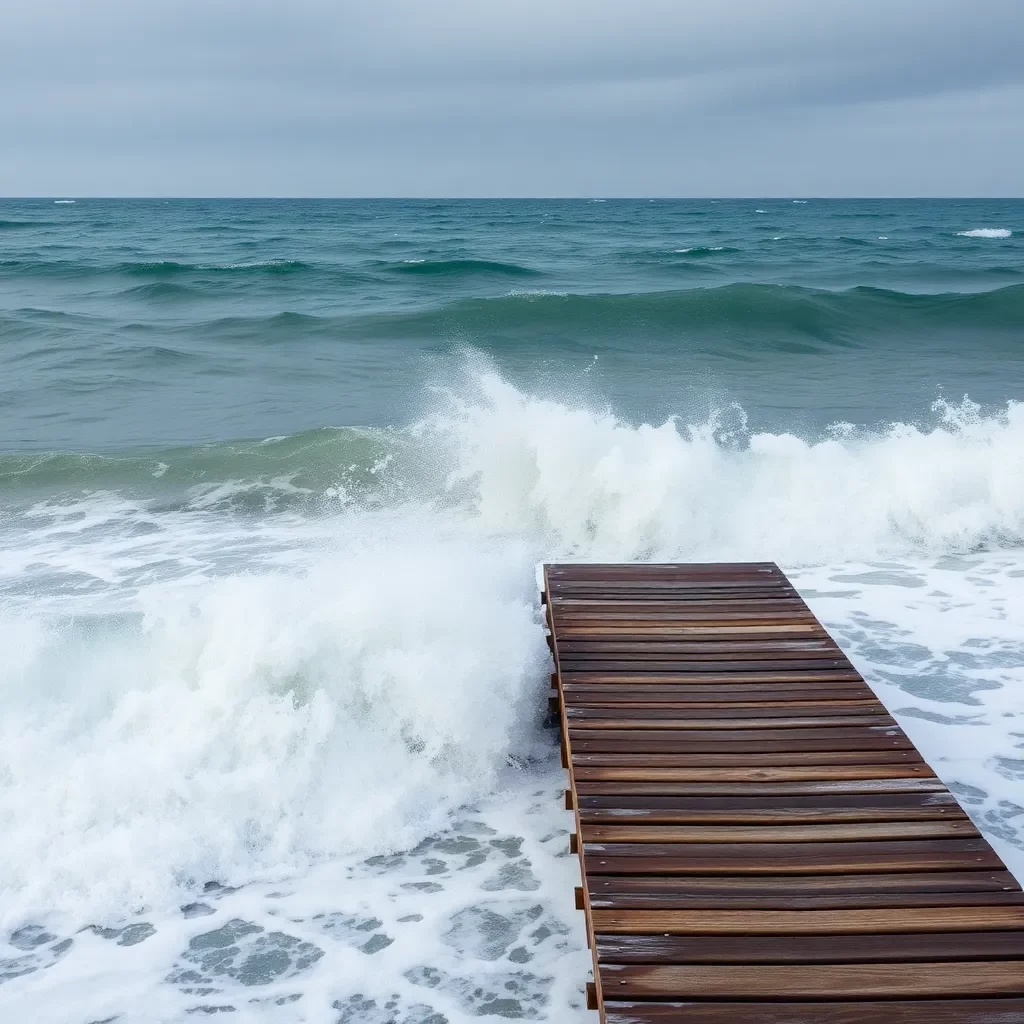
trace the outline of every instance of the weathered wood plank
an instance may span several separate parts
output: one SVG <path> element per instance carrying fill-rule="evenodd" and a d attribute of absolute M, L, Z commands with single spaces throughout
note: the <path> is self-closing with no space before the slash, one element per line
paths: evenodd
<path fill-rule="evenodd" d="M 701 782 L 718 783 L 735 782 L 766 783 L 773 782 L 862 781 L 898 779 L 921 779 L 933 776 L 931 769 L 923 764 L 811 765 L 742 768 L 712 767 L 583 767 L 573 768 L 577 786 L 587 782 Z M 936 788 L 944 789 L 940 782 Z"/>
<path fill-rule="evenodd" d="M 830 675 L 836 672 L 859 676 L 843 659 L 834 658 L 796 659 L 781 658 L 773 659 L 698 659 L 694 658 L 638 659 L 582 659 L 566 658 L 559 652 L 560 671 L 566 676 L 594 674 L 599 675 L 626 673 L 630 675 L 642 674 L 723 675 L 730 679 L 736 672 L 747 675 L 756 674 L 758 679 L 765 675 L 790 674 Z"/>
<path fill-rule="evenodd" d="M 780 875 L 606 876 L 590 873 L 587 884 L 591 893 L 664 892 L 669 899 L 677 895 L 714 895 L 763 897 L 837 895 L 989 892 L 1019 894 L 1022 889 L 1007 871 L 962 870 L 917 872 L 888 874 Z"/>
<path fill-rule="evenodd" d="M 608 999 L 603 1003 L 606 1024 L 881 1024 L 1021 1024 L 1024 1020 L 1024 998 L 983 999 L 917 1000 L 913 1001 L 811 1002 L 795 1003 L 760 1000 L 756 1003 L 723 1001 L 709 1002 L 651 1002 L 635 1003 Z"/>
<path fill-rule="evenodd" d="M 816 965 L 736 965 L 720 966 L 698 965 L 602 965 L 602 983 L 606 991 L 625 998 L 666 998 L 682 992 L 695 999 L 737 998 L 780 999 L 873 999 L 1000 996 L 1024 996 L 1024 960 L 985 963 L 973 961 L 932 963 L 918 962 L 911 971 L 902 964 L 832 964 L 826 972 Z"/>
<path fill-rule="evenodd" d="M 775 671 L 753 672 L 747 671 L 721 672 L 704 670 L 699 672 L 649 670 L 647 665 L 637 666 L 632 669 L 615 672 L 594 671 L 578 672 L 563 671 L 560 676 L 562 684 L 584 684 L 592 686 L 607 684 L 619 686 L 636 684 L 650 686 L 661 684 L 709 686 L 714 685 L 754 684 L 758 685 L 775 684 L 814 684 L 820 692 L 823 684 L 863 684 L 863 678 L 855 671 L 842 669 L 818 671 Z"/>
<path fill-rule="evenodd" d="M 1003 871 L 1006 867 L 984 839 L 942 839 L 938 840 L 840 842 L 701 844 L 642 843 L 584 844 L 589 871 L 602 874 L 792 874 L 927 871 L 978 869 Z"/>
<path fill-rule="evenodd" d="M 940 908 L 968 906 L 993 906 L 1024 905 L 1024 893 L 987 892 L 912 894 L 901 893 L 875 894 L 860 893 L 854 894 L 755 897 L 726 895 L 667 894 L 659 889 L 648 893 L 641 892 L 589 894 L 591 910 L 698 910 L 815 911 L 861 909 L 905 909 L 921 907 Z"/>
<path fill-rule="evenodd" d="M 854 713 L 849 711 L 829 714 L 816 713 L 801 715 L 787 709 L 773 713 L 769 710 L 760 710 L 744 715 L 738 708 L 736 714 L 703 714 L 698 711 L 690 715 L 672 714 L 662 709 L 652 717 L 649 709 L 639 709 L 639 713 L 626 709 L 583 708 L 567 706 L 566 714 L 573 728 L 580 730 L 654 730 L 675 729 L 681 731 L 722 729 L 726 730 L 788 728 L 827 728 L 864 726 L 898 728 L 897 723 L 880 709 L 861 709 Z"/>
<path fill-rule="evenodd" d="M 869 727 L 846 729 L 837 727 L 830 729 L 721 730 L 653 731 L 633 730 L 618 732 L 610 730 L 570 730 L 570 740 L 573 750 L 581 753 L 596 752 L 635 752 L 664 753 L 812 751 L 900 749 L 912 749 L 912 743 L 905 735 L 884 729 L 876 731 Z"/>
<path fill-rule="evenodd" d="M 915 908 L 912 916 L 902 909 L 841 910 L 827 911 L 665 910 L 590 910 L 595 933 L 611 934 L 778 935 L 880 934 L 905 932 L 911 919 L 916 932 L 947 932 L 989 930 L 1024 931 L 1024 906 L 1007 905 L 982 907 Z"/>
<path fill-rule="evenodd" d="M 899 821 L 811 824 L 793 823 L 765 825 L 696 824 L 585 824 L 582 828 L 582 838 L 585 843 L 603 844 L 624 843 L 771 843 L 826 842 L 977 837 L 980 833 L 965 815 L 959 820 Z"/>
<path fill-rule="evenodd" d="M 757 752 L 695 753 L 653 753 L 647 752 L 625 753 L 608 752 L 574 753 L 570 762 L 575 766 L 583 768 L 588 767 L 680 768 L 685 767 L 738 767 L 815 765 L 819 766 L 840 765 L 924 764 L 923 759 L 915 748 L 884 750 L 831 751 L 827 750 L 774 752 L 762 753 Z"/>
<path fill-rule="evenodd" d="M 630 823 L 655 825 L 708 824 L 800 824 L 944 820 L 966 820 L 967 816 L 949 794 L 900 794 L 879 796 L 790 797 L 782 806 L 777 799 L 753 797 L 709 798 L 675 797 L 580 796 L 577 801 L 581 824 L 621 824 Z"/>
<path fill-rule="evenodd" d="M 642 964 L 761 964 L 900 963 L 981 960 L 1024 960 L 1024 931 L 986 931 L 982 932 L 926 932 L 855 935 L 718 936 L 646 935 L 621 935 L 595 934 L 596 950 L 601 963 Z"/>

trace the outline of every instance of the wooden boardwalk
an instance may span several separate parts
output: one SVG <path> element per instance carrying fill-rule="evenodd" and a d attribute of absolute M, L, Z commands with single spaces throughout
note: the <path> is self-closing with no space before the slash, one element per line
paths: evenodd
<path fill-rule="evenodd" d="M 596 978 L 587 999 L 607 1024 L 1024 1024 L 1024 892 L 775 564 L 677 565 L 565 565 L 544 568 L 563 743 L 583 884 L 576 903 L 585 913 Z"/>

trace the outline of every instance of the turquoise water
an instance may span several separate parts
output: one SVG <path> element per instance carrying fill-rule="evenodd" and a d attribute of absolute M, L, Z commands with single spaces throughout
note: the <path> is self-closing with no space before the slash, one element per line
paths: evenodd
<path fill-rule="evenodd" d="M 591 961 L 577 911 L 558 748 L 543 720 L 550 671 L 535 571 L 542 560 L 777 560 L 1019 878 L 1024 869 L 1024 201 L 750 201 L 218 202 L 0 200 L 0 721 L 0 1019 L 86 1024 L 179 1024 L 214 1012 L 246 1024 L 467 1024 L 484 1018 L 593 1024 L 582 993 Z"/>
<path fill-rule="evenodd" d="M 107 450 L 292 434 L 317 427 L 400 424 L 424 410 L 423 382 L 443 379 L 467 347 L 486 354 L 510 381 L 561 394 L 567 389 L 638 418 L 707 413 L 708 406 L 738 400 L 757 422 L 813 427 L 837 418 L 859 423 L 924 415 L 939 393 L 990 403 L 1016 396 L 1023 380 L 1017 352 L 1024 318 L 1024 202 L 1018 201 L 325 201 L 80 201 L 0 200 L 0 438 L 5 449 Z M 985 228 L 1014 232 L 1006 238 L 965 237 L 962 233 Z"/>

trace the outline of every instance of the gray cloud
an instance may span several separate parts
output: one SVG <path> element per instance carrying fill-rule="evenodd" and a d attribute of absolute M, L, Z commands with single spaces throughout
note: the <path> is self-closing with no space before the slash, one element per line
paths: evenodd
<path fill-rule="evenodd" d="M 184 0 L 155 2 L 38 0 L 7 13 L 0 43 L 0 194 L 626 194 L 1021 194 L 1018 168 L 1024 155 L 1024 6 L 1017 0 L 863 0 L 856 4 L 834 0 L 632 0 L 546 0 L 292 0 Z"/>

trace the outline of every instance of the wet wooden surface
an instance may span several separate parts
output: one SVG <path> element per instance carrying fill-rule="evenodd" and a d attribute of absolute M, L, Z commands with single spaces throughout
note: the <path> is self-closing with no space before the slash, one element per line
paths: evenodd
<path fill-rule="evenodd" d="M 546 565 L 545 597 L 556 669 L 553 683 L 569 783 L 565 801 L 576 817 L 571 847 L 580 854 L 582 885 L 577 894 L 594 958 L 595 984 L 588 997 L 606 1024 L 1024 1024 L 1024 893 L 984 838 L 774 563 L 690 565 Z"/>

